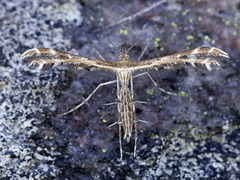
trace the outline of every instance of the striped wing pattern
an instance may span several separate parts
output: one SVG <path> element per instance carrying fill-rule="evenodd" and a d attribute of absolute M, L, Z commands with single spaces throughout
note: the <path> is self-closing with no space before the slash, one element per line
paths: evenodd
<path fill-rule="evenodd" d="M 49 65 L 55 66 L 63 64 L 73 64 L 76 68 L 80 69 L 93 70 L 98 70 L 96 69 L 104 70 L 121 71 L 125 69 L 130 71 L 145 70 L 155 69 L 170 68 L 176 65 L 183 64 L 189 64 L 194 67 L 197 65 L 204 65 L 209 71 L 212 69 L 210 65 L 216 65 L 220 66 L 217 60 L 221 58 L 229 58 L 228 54 L 221 50 L 217 48 L 213 47 L 202 47 L 182 52 L 171 55 L 137 62 L 133 62 L 129 60 L 123 63 L 123 61 L 112 62 L 94 59 L 80 56 L 68 53 L 63 51 L 47 48 L 39 48 L 31 49 L 27 51 L 22 55 L 21 59 L 29 62 L 29 66 L 38 65 L 40 69 L 44 66 Z"/>
<path fill-rule="evenodd" d="M 76 55 L 66 52 L 54 49 L 46 48 L 35 48 L 27 51 L 21 56 L 21 60 L 29 62 L 29 66 L 36 65 L 38 65 L 40 69 L 44 66 L 54 66 L 65 64 L 65 65 L 69 64 L 73 64 L 75 66 L 79 69 L 84 69 L 89 70 L 94 69 L 111 70 L 111 65 L 114 63 L 105 61 L 89 58 Z"/>
<path fill-rule="evenodd" d="M 217 48 L 213 47 L 200 47 L 195 49 L 186 51 L 179 53 L 173 54 L 171 55 L 158 58 L 150 59 L 151 60 L 140 61 L 138 66 L 136 68 L 135 66 L 136 70 L 151 69 L 158 69 L 172 67 L 175 65 L 182 64 L 189 64 L 196 68 L 197 63 L 199 65 L 204 65 L 210 72 L 212 68 L 211 68 L 210 64 L 215 65 L 221 66 L 220 65 L 217 60 L 221 58 L 229 58 L 228 54 L 221 50 Z"/>
<path fill-rule="evenodd" d="M 147 60 L 134 62 L 130 61 L 129 54 L 128 56 L 127 51 L 119 56 L 119 61 L 115 62 L 111 62 L 89 58 L 84 57 L 53 49 L 45 48 L 31 49 L 25 52 L 21 57 L 22 60 L 29 62 L 29 66 L 38 65 L 39 69 L 47 65 L 57 66 L 63 64 L 72 64 L 79 69 L 96 70 L 94 69 L 107 70 L 111 70 L 117 72 L 117 81 L 111 81 L 100 84 L 98 86 L 87 98 L 87 99 L 77 106 L 64 114 L 65 115 L 75 110 L 87 102 L 89 98 L 93 95 L 100 86 L 117 82 L 117 95 L 118 99 L 117 103 L 118 107 L 119 139 L 121 160 L 122 158 L 121 128 L 123 126 L 124 134 L 124 138 L 129 142 L 132 135 L 133 125 L 135 130 L 135 137 L 134 156 L 136 155 L 137 133 L 137 121 L 134 97 L 132 75 L 132 71 L 143 70 L 170 68 L 179 64 L 190 64 L 193 66 L 200 64 L 206 66 L 207 70 L 211 70 L 211 65 L 220 65 L 217 60 L 221 58 L 229 58 L 228 54 L 219 49 L 212 47 L 202 47 L 191 50 L 182 52 L 167 56 Z M 129 82 L 131 87 L 129 90 Z"/>

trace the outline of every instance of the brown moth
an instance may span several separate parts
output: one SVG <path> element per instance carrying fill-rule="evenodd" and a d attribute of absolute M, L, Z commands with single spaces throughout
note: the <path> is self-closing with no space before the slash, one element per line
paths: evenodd
<path fill-rule="evenodd" d="M 122 144 L 121 139 L 122 127 L 124 133 L 123 138 L 129 142 L 133 131 L 133 127 L 134 125 L 135 138 L 134 153 L 134 157 L 136 156 L 137 138 L 137 122 L 143 120 L 140 120 L 136 117 L 135 106 L 136 101 L 134 100 L 133 81 L 133 77 L 132 73 L 135 71 L 150 70 L 157 70 L 165 68 L 171 68 L 176 65 L 180 64 L 187 65 L 189 64 L 196 68 L 196 65 L 204 65 L 210 72 L 211 68 L 211 65 L 221 66 L 217 61 L 220 58 L 229 58 L 228 54 L 218 48 L 212 47 L 202 47 L 166 56 L 141 61 L 131 62 L 128 52 L 134 45 L 127 50 L 121 53 L 117 62 L 112 62 L 84 57 L 58 50 L 49 48 L 39 48 L 31 49 L 22 54 L 21 59 L 29 62 L 29 66 L 38 65 L 40 69 L 46 65 L 54 65 L 52 66 L 72 64 L 78 69 L 95 70 L 109 70 L 116 73 L 117 79 L 115 80 L 99 84 L 93 92 L 79 105 L 65 113 L 63 115 L 69 114 L 86 103 L 95 92 L 102 86 L 110 84 L 117 83 L 117 102 L 112 104 L 117 104 L 118 114 L 118 120 L 115 124 L 119 124 L 119 132 L 120 154 L 122 160 Z M 157 84 L 147 72 L 145 72 L 134 76 L 137 77 L 143 75 L 147 75 L 157 88 L 169 94 L 173 94 L 174 93 L 167 92 L 157 86 Z M 110 40 L 111 44 L 116 48 Z"/>

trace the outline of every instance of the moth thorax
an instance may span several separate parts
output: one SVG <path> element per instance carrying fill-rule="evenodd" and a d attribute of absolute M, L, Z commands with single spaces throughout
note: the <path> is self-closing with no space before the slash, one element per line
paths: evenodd
<path fill-rule="evenodd" d="M 119 61 L 130 61 L 130 58 L 128 54 L 126 53 L 122 53 L 119 57 Z"/>

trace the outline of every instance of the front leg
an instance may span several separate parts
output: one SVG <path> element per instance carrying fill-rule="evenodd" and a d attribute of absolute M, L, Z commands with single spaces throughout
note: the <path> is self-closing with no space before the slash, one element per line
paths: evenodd
<path fill-rule="evenodd" d="M 60 116 L 69 114 L 70 113 L 81 107 L 82 105 L 88 102 L 88 101 L 92 96 L 93 95 L 94 95 L 97 90 L 101 87 L 107 85 L 112 84 L 118 81 L 116 80 L 112 80 L 114 81 L 110 81 L 103 83 L 99 84 L 92 92 L 85 100 L 75 107 L 64 113 L 60 114 Z"/>

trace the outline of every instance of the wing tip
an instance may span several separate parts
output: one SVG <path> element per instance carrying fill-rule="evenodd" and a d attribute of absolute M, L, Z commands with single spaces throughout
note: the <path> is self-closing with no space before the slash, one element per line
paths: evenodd
<path fill-rule="evenodd" d="M 25 58 L 33 56 L 37 54 L 40 54 L 40 52 L 38 48 L 33 48 L 31 49 L 30 49 L 26 51 L 22 54 L 20 59 L 23 60 L 25 60 Z"/>
<path fill-rule="evenodd" d="M 228 54 L 229 53 L 227 53 L 220 49 L 215 47 L 201 47 L 204 48 L 208 48 L 208 53 L 212 54 L 216 54 L 221 57 L 229 59 L 230 58 Z"/>

